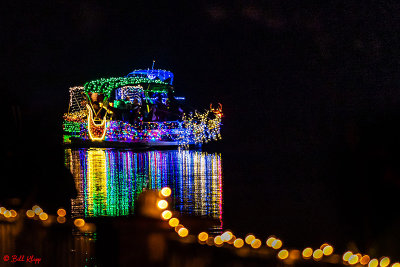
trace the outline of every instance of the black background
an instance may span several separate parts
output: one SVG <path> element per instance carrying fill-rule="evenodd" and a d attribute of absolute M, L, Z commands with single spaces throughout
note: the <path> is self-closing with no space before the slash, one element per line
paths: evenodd
<path fill-rule="evenodd" d="M 343 249 L 356 246 L 364 252 L 395 256 L 399 248 L 399 144 L 400 134 L 399 45 L 400 5 L 395 1 L 346 1 L 264 1 L 191 1 L 185 4 L 170 1 L 126 3 L 122 2 L 70 1 L 6 1 L 1 4 L 1 52 L 3 137 L 9 162 L 14 162 L 13 174 L 31 183 L 39 177 L 48 183 L 58 177 L 63 163 L 63 152 L 60 145 L 62 115 L 67 109 L 69 95 L 68 88 L 100 77 L 123 76 L 135 69 L 150 67 L 154 58 L 156 68 L 171 70 L 175 75 L 175 89 L 178 96 L 186 96 L 190 105 L 205 108 L 212 102 L 222 102 L 224 111 L 223 141 L 211 148 L 222 153 L 224 172 L 224 220 L 226 227 L 241 232 L 252 231 L 261 236 L 276 234 L 291 245 L 302 247 L 309 245 L 317 246 L 327 241 Z M 32 174 L 31 167 L 43 166 L 42 161 L 50 162 L 38 173 Z M 25 192 L 8 182 L 9 192 Z"/>

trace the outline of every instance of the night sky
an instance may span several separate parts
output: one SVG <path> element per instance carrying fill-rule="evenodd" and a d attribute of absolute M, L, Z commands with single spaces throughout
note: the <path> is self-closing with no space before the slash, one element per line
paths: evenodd
<path fill-rule="evenodd" d="M 343 247 L 352 239 L 363 249 L 375 246 L 394 255 L 400 239 L 398 199 L 400 188 L 400 89 L 399 85 L 400 33 L 400 4 L 395 1 L 347 1 L 301 1 L 298 5 L 290 1 L 191 1 L 183 5 L 166 1 L 160 3 L 133 1 L 129 4 L 115 1 L 104 3 L 93 1 L 55 1 L 51 3 L 11 1 L 3 2 L 0 11 L 1 40 L 0 44 L 3 102 L 2 109 L 6 122 L 2 129 L 8 145 L 32 149 L 42 147 L 59 155 L 62 166 L 61 133 L 62 115 L 68 108 L 68 88 L 101 77 L 123 76 L 137 68 L 149 68 L 155 58 L 155 68 L 171 70 L 175 75 L 174 82 L 176 94 L 187 98 L 189 106 L 207 108 L 210 102 L 222 102 L 224 112 L 223 141 L 211 148 L 222 153 L 224 168 L 224 216 L 226 223 L 246 228 L 250 223 L 256 233 L 268 228 L 297 245 L 335 239 Z M 21 119 L 15 119 L 13 111 L 17 106 L 21 112 Z M 50 158 L 47 152 L 38 152 L 41 158 Z M 245 210 L 251 215 L 239 220 Z"/>

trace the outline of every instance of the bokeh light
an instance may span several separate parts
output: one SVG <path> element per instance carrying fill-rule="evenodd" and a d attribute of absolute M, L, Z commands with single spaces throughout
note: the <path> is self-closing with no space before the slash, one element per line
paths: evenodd
<path fill-rule="evenodd" d="M 66 215 L 66 210 L 62 208 L 61 208 L 57 210 L 57 215 L 61 217 L 67 216 Z"/>
<path fill-rule="evenodd" d="M 275 239 L 272 243 L 272 248 L 277 249 L 281 248 L 282 246 L 282 241 L 278 239 Z"/>
<path fill-rule="evenodd" d="M 184 237 L 188 236 L 189 232 L 187 228 L 183 227 L 178 230 L 178 234 L 180 237 Z"/>
<path fill-rule="evenodd" d="M 368 264 L 369 260 L 370 262 L 370 257 L 367 255 L 365 255 L 361 257 L 360 262 L 363 266 L 364 265 Z"/>
<path fill-rule="evenodd" d="M 323 251 L 320 249 L 316 249 L 313 253 L 313 258 L 316 260 L 318 260 L 322 258 L 323 256 Z"/>
<path fill-rule="evenodd" d="M 304 249 L 302 253 L 303 258 L 307 258 L 306 259 L 311 257 L 313 253 L 313 249 L 309 247 L 308 247 Z"/>
<path fill-rule="evenodd" d="M 262 243 L 260 239 L 254 239 L 251 243 L 251 247 L 257 249 L 262 245 Z"/>
<path fill-rule="evenodd" d="M 255 236 L 251 234 L 250 234 L 246 236 L 245 241 L 246 243 L 250 245 L 253 240 L 255 239 Z"/>
<path fill-rule="evenodd" d="M 166 211 L 163 211 L 161 215 L 162 219 L 167 220 L 169 220 L 172 216 L 172 212 L 168 210 L 164 210 Z"/>
<path fill-rule="evenodd" d="M 179 220 L 176 218 L 171 218 L 169 221 L 169 225 L 172 227 L 176 227 L 179 223 Z"/>
<path fill-rule="evenodd" d="M 368 267 L 377 267 L 379 265 L 379 261 L 377 259 L 374 259 L 370 260 L 370 261 L 368 265 Z"/>
<path fill-rule="evenodd" d="M 159 200 L 157 203 L 158 208 L 162 209 L 166 209 L 168 206 L 168 202 L 165 200 Z"/>
<path fill-rule="evenodd" d="M 390 263 L 390 259 L 387 257 L 383 257 L 380 261 L 379 265 L 381 266 L 379 267 L 387 267 Z"/>
<path fill-rule="evenodd" d="M 243 247 L 244 243 L 243 239 L 239 238 L 234 241 L 234 245 L 236 248 L 240 248 Z"/>
<path fill-rule="evenodd" d="M 289 254 L 288 250 L 284 249 L 282 250 L 280 250 L 277 256 L 278 256 L 278 258 L 283 260 L 284 259 L 288 258 Z"/>
<path fill-rule="evenodd" d="M 199 232 L 198 239 L 203 242 L 207 241 L 208 237 L 208 234 L 205 232 L 201 232 L 200 234 Z"/>
<path fill-rule="evenodd" d="M 85 221 L 83 219 L 79 218 L 74 220 L 74 225 L 77 227 L 83 227 L 85 225 Z"/>
<path fill-rule="evenodd" d="M 171 189 L 169 187 L 165 187 L 160 190 L 162 191 L 160 191 L 162 196 L 167 197 L 171 195 Z"/>
<path fill-rule="evenodd" d="M 35 216 L 35 212 L 32 210 L 27 210 L 26 215 L 30 218 L 34 217 Z"/>

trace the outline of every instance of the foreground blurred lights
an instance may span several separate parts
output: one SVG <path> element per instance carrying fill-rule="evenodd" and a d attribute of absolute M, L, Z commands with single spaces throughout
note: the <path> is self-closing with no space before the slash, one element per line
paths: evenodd
<path fill-rule="evenodd" d="M 157 204 L 158 208 L 162 209 L 166 209 L 168 206 L 168 202 L 165 200 L 159 200 Z"/>
<path fill-rule="evenodd" d="M 161 189 L 161 195 L 165 197 L 167 197 L 171 195 L 171 189 L 169 187 L 165 187 Z"/>
<path fill-rule="evenodd" d="M 57 210 L 57 215 L 61 217 L 64 217 L 66 214 L 66 210 L 61 208 Z"/>
<path fill-rule="evenodd" d="M 7 218 L 11 217 L 11 212 L 8 210 L 6 210 L 3 215 Z"/>
<path fill-rule="evenodd" d="M 288 258 L 289 254 L 288 250 L 284 249 L 280 251 L 279 250 L 278 257 L 278 258 L 283 260 L 284 259 Z"/>
<path fill-rule="evenodd" d="M 179 222 L 180 221 L 176 218 L 172 218 L 169 220 L 169 224 L 171 227 L 175 227 L 178 226 Z"/>
<path fill-rule="evenodd" d="M 228 231 L 224 232 L 221 236 L 221 238 L 224 242 L 228 242 L 233 236 L 232 232 Z"/>
<path fill-rule="evenodd" d="M 34 217 L 35 215 L 34 211 L 32 210 L 28 210 L 26 213 L 26 215 L 30 218 Z"/>
<path fill-rule="evenodd" d="M 235 240 L 234 243 L 233 243 L 236 248 L 240 248 L 243 247 L 244 243 L 243 239 L 239 238 Z"/>
<path fill-rule="evenodd" d="M 188 229 L 184 228 L 186 227 L 181 227 L 183 228 L 180 228 L 178 232 L 179 236 L 184 237 L 186 237 L 187 236 L 189 232 Z"/>
<path fill-rule="evenodd" d="M 377 267 L 379 263 L 380 262 L 376 259 L 373 259 L 369 262 L 368 267 Z"/>
<path fill-rule="evenodd" d="M 369 264 L 367 263 L 370 261 L 370 257 L 368 255 L 364 255 L 360 260 L 360 263 L 363 265 Z"/>
<path fill-rule="evenodd" d="M 356 255 L 351 255 L 348 260 L 349 264 L 353 265 L 357 263 L 358 263 L 359 259 L 360 258 Z"/>
<path fill-rule="evenodd" d="M 272 243 L 277 239 L 274 237 L 269 237 L 266 242 L 267 246 L 272 247 Z"/>
<path fill-rule="evenodd" d="M 57 222 L 62 224 L 66 222 L 66 218 L 64 217 L 62 217 L 58 216 L 57 218 Z"/>
<path fill-rule="evenodd" d="M 3 214 L 6 210 L 6 208 L 2 207 L 0 207 L 0 214 Z"/>
<path fill-rule="evenodd" d="M 217 235 L 214 239 L 214 242 L 216 245 L 220 245 L 224 243 L 223 242 L 221 238 L 222 237 L 218 235 L 218 237 Z"/>
<path fill-rule="evenodd" d="M 39 218 L 44 221 L 48 219 L 48 217 L 47 213 L 43 212 L 42 211 L 39 215 Z"/>
<path fill-rule="evenodd" d="M 199 232 L 198 238 L 200 241 L 205 242 L 208 238 L 208 234 L 205 232 L 201 232 L 200 234 Z"/>
<path fill-rule="evenodd" d="M 83 227 L 85 225 L 85 221 L 83 219 L 79 218 L 74 220 L 74 225 L 77 227 Z"/>
<path fill-rule="evenodd" d="M 17 212 L 14 210 L 10 210 L 11 214 L 11 217 L 16 217 L 17 216 Z"/>
<path fill-rule="evenodd" d="M 272 244 L 272 248 L 277 249 L 281 248 L 282 246 L 282 241 L 278 239 L 277 239 L 273 241 Z"/>
<path fill-rule="evenodd" d="M 250 245 L 253 240 L 255 239 L 255 236 L 251 234 L 250 234 L 246 236 L 245 241 L 246 243 Z"/>
<path fill-rule="evenodd" d="M 313 253 L 313 249 L 309 247 L 307 248 L 305 248 L 302 253 L 303 258 L 309 258 L 311 257 Z"/>
<path fill-rule="evenodd" d="M 390 263 L 390 259 L 387 257 L 383 257 L 380 261 L 380 267 L 387 267 Z"/>
<path fill-rule="evenodd" d="M 254 239 L 251 243 L 251 247 L 258 249 L 261 245 L 262 244 L 261 240 L 257 239 Z"/>
<path fill-rule="evenodd" d="M 39 207 L 38 207 L 34 209 L 34 212 L 38 215 L 44 211 Z"/>
<path fill-rule="evenodd" d="M 162 212 L 161 217 L 165 220 L 167 220 L 171 218 L 172 216 L 172 212 L 168 210 L 166 210 Z"/>
<path fill-rule="evenodd" d="M 400 267 L 400 263 L 396 262 L 397 263 L 394 263 L 390 266 L 393 267 Z"/>
<path fill-rule="evenodd" d="M 329 245 L 328 245 L 324 247 L 323 250 L 323 254 L 326 256 L 328 256 L 332 254 L 333 252 L 333 247 Z"/>
<path fill-rule="evenodd" d="M 315 250 L 313 254 L 313 258 L 317 260 L 321 259 L 323 256 L 323 251 L 320 249 L 316 249 L 318 250 Z"/>
<path fill-rule="evenodd" d="M 353 253 L 349 251 L 345 253 L 344 252 L 343 259 L 344 261 L 348 261 L 349 259 L 353 254 Z"/>

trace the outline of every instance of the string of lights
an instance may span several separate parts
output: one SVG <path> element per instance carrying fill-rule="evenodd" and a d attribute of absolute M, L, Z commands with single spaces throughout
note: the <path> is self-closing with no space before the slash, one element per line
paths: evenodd
<path fill-rule="evenodd" d="M 334 248 L 331 244 L 327 243 L 322 244 L 319 248 L 315 249 L 307 247 L 302 250 L 298 249 L 292 249 L 284 248 L 282 240 L 274 236 L 269 236 L 265 242 L 266 247 L 276 254 L 277 258 L 288 264 L 292 264 L 297 261 L 302 261 L 313 260 L 316 262 L 324 262 L 336 264 L 341 263 L 348 265 L 354 265 L 359 264 L 363 266 L 374 267 L 388 267 L 392 260 L 387 256 L 372 258 L 369 255 L 351 251 L 344 252 L 342 255 L 334 253 Z M 240 249 L 247 245 L 253 249 L 261 249 L 263 242 L 253 234 L 249 234 L 244 238 L 238 238 L 231 230 L 226 230 L 220 235 L 213 235 L 206 232 L 200 232 L 197 236 L 198 244 L 220 247 L 231 247 Z M 159 191 L 159 198 L 155 205 L 160 211 L 160 216 L 162 220 L 167 221 L 169 226 L 174 229 L 181 238 L 189 237 L 189 229 L 183 225 L 177 217 L 173 217 L 173 212 L 167 209 L 169 205 L 167 199 L 171 194 L 171 188 L 165 187 Z M 400 267 L 400 262 L 391 263 L 391 267 Z"/>
<path fill-rule="evenodd" d="M 135 85 L 146 84 L 154 85 L 151 91 L 158 93 L 167 93 L 167 89 L 169 84 L 160 80 L 155 79 L 153 80 L 148 78 L 142 77 L 112 77 L 110 78 L 102 78 L 85 83 L 84 88 L 86 93 L 92 92 L 93 93 L 98 93 L 105 94 L 108 98 L 114 89 L 122 87 L 131 85 L 131 86 Z"/>

